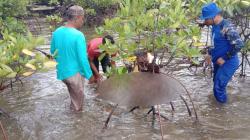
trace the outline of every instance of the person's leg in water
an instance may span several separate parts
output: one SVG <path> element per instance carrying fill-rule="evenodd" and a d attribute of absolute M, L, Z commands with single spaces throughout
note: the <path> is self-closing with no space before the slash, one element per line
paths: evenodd
<path fill-rule="evenodd" d="M 99 73 L 99 61 L 98 57 L 95 57 L 93 60 L 93 62 Z M 93 73 L 93 70 L 92 71 Z"/>
<path fill-rule="evenodd" d="M 238 57 L 236 56 L 234 56 L 234 57 L 229 60 L 228 60 L 221 66 L 220 66 L 216 64 L 214 66 L 214 85 L 213 89 L 214 93 L 214 95 L 217 101 L 221 103 L 226 103 L 227 101 L 227 97 L 226 88 L 228 83 L 234 74 L 238 67 L 239 63 Z"/>
<path fill-rule="evenodd" d="M 100 62 L 101 62 L 102 68 L 104 73 L 108 72 L 107 71 L 107 68 L 108 66 L 111 67 L 110 57 L 107 53 Z"/>
<path fill-rule="evenodd" d="M 82 109 L 84 97 L 84 78 L 79 74 L 81 73 L 77 73 L 77 74 L 67 79 L 63 80 L 63 81 L 66 85 L 68 89 L 70 96 L 71 101 L 70 108 L 74 110 L 75 111 L 81 111 Z"/>

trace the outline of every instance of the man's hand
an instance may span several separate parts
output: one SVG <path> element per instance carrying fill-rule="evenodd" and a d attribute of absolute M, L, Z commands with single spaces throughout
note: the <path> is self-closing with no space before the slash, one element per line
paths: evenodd
<path fill-rule="evenodd" d="M 92 84 L 96 82 L 94 81 L 96 81 L 94 76 L 92 76 L 89 80 L 89 84 Z"/>
<path fill-rule="evenodd" d="M 210 55 L 206 55 L 205 58 L 205 63 L 206 65 L 210 65 L 211 63 L 211 56 Z"/>
<path fill-rule="evenodd" d="M 100 75 L 99 73 L 95 75 L 95 81 L 96 83 L 100 83 L 103 78 L 101 74 Z"/>
<path fill-rule="evenodd" d="M 217 59 L 216 63 L 221 66 L 225 63 L 225 60 L 221 57 Z"/>

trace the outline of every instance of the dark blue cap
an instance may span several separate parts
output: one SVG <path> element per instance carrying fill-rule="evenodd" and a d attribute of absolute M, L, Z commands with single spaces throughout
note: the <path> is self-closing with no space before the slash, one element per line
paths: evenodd
<path fill-rule="evenodd" d="M 202 9 L 202 15 L 200 17 L 201 20 L 211 19 L 215 17 L 215 16 L 221 12 L 221 9 L 213 2 L 211 3 L 209 3 L 203 6 Z"/>

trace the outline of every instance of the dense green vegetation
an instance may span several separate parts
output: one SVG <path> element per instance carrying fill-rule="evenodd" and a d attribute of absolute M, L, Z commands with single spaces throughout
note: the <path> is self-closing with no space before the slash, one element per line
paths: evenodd
<path fill-rule="evenodd" d="M 21 20 L 22 16 L 26 14 L 26 7 L 28 3 L 28 0 L 21 0 L 23 1 L 15 0 L 1 0 L 0 3 L 0 35 L 2 31 L 3 32 L 4 29 L 6 29 L 10 32 L 20 33 L 24 33 L 26 30 L 26 28 Z M 16 10 L 13 10 L 14 9 Z"/>
<path fill-rule="evenodd" d="M 113 59 L 124 61 L 129 59 L 137 49 L 142 49 L 152 53 L 156 58 L 152 61 L 163 66 L 168 66 L 175 59 L 181 59 L 193 64 L 201 63 L 196 59 L 202 57 L 200 52 L 204 45 L 201 41 L 201 31 L 196 22 L 199 16 L 202 5 L 212 0 L 123 0 L 0 0 L 0 52 L 1 56 L 0 61 L 0 90 L 10 85 L 13 81 L 17 81 L 21 78 L 32 74 L 38 70 L 45 69 L 55 64 L 50 61 L 38 51 L 36 49 L 37 46 L 43 44 L 43 38 L 35 38 L 29 33 L 22 19 L 29 14 L 26 8 L 27 5 L 37 3 L 51 5 L 55 5 L 60 4 L 64 6 L 71 4 L 77 4 L 83 6 L 89 15 L 95 15 L 97 16 L 105 10 L 114 5 L 118 8 L 116 15 L 111 18 L 106 19 L 103 26 L 96 28 L 96 32 L 101 35 L 110 34 L 116 36 L 116 45 L 107 44 L 103 49 L 110 53 L 119 52 L 120 55 Z M 249 33 L 249 13 L 250 2 L 245 0 L 218 0 L 217 3 L 225 12 L 223 14 L 232 19 L 240 28 L 241 34 L 246 43 L 246 48 L 250 48 Z M 53 31 L 57 25 L 62 19 L 58 16 L 47 16 L 47 19 L 51 24 L 51 31 Z M 117 68 L 113 73 L 123 73 L 127 71 L 123 68 Z"/>
<path fill-rule="evenodd" d="M 97 33 L 102 34 L 111 34 L 117 36 L 117 41 L 115 45 L 107 45 L 101 49 L 103 49 L 110 53 L 119 52 L 119 56 L 114 59 L 119 60 L 124 60 L 134 55 L 134 52 L 139 49 L 145 50 L 148 52 L 152 52 L 155 57 L 154 64 L 158 60 L 157 64 L 167 66 L 173 61 L 176 57 L 178 60 L 181 58 L 192 64 L 199 64 L 198 58 L 202 56 L 200 52 L 205 46 L 200 42 L 201 38 L 200 28 L 196 22 L 200 15 L 201 7 L 210 0 L 191 0 L 187 1 L 179 0 L 124 0 L 120 2 L 120 8 L 117 13 L 116 17 L 105 20 L 105 25 L 96 29 Z M 219 0 L 218 5 L 224 9 L 224 15 L 226 15 L 230 18 L 235 17 L 238 21 L 242 20 L 239 14 L 246 14 L 248 24 L 246 24 L 248 30 L 241 30 L 249 35 L 249 12 L 243 12 L 244 8 L 249 8 L 250 4 L 248 1 L 232 0 Z M 168 61 L 161 61 L 166 60 Z"/>
<path fill-rule="evenodd" d="M 4 0 L 0 2 L 0 52 L 1 56 L 0 61 L 0 90 L 12 85 L 13 82 L 21 82 L 21 78 L 31 75 L 38 70 L 46 69 L 55 64 L 51 61 L 50 61 L 43 55 L 37 51 L 36 52 L 36 47 L 40 45 L 44 44 L 44 39 L 40 38 L 34 38 L 31 33 L 28 32 L 26 26 L 21 18 L 27 14 L 26 7 L 28 3 L 28 0 L 21 0 L 23 1 L 15 0 Z"/>

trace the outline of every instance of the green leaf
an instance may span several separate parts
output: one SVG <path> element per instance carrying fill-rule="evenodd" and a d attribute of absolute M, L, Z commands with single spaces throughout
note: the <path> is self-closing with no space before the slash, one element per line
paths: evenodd
<path fill-rule="evenodd" d="M 130 31 L 130 26 L 127 24 L 124 25 L 124 30 L 125 34 L 130 34 L 131 30 Z"/>
<path fill-rule="evenodd" d="M 199 65 L 200 62 L 196 59 L 193 58 L 191 59 L 192 63 L 193 63 L 197 65 Z"/>
<path fill-rule="evenodd" d="M 119 67 L 117 72 L 119 72 L 116 74 L 120 74 L 119 75 L 127 73 L 127 69 L 124 67 Z"/>
<path fill-rule="evenodd" d="M 56 49 L 52 55 L 53 58 L 56 58 L 58 54 L 58 49 Z"/>
<path fill-rule="evenodd" d="M 0 64 L 0 77 L 7 78 L 14 78 L 16 76 L 16 72 L 15 72 L 8 66 L 4 64 Z"/>
<path fill-rule="evenodd" d="M 9 73 L 12 73 L 13 71 L 10 67 L 4 64 L 0 64 L 0 68 L 1 68 L 5 71 Z"/>
<path fill-rule="evenodd" d="M 13 36 L 9 36 L 10 40 L 15 43 L 17 43 L 16 37 L 15 39 Z"/>
<path fill-rule="evenodd" d="M 16 72 L 13 72 L 9 74 L 5 77 L 10 78 L 15 78 L 17 74 Z"/>
<path fill-rule="evenodd" d="M 98 58 L 99 62 L 100 61 L 105 57 L 106 53 L 102 53 Z"/>
<path fill-rule="evenodd" d="M 175 29 L 179 27 L 180 25 L 180 23 L 178 21 L 176 22 L 170 26 L 170 28 Z"/>
<path fill-rule="evenodd" d="M 95 28 L 95 31 L 98 35 L 102 35 L 104 32 L 104 28 L 102 27 L 97 27 L 99 28 Z"/>
<path fill-rule="evenodd" d="M 55 61 L 47 61 L 43 63 L 44 67 L 47 68 L 55 68 L 57 64 Z"/>
<path fill-rule="evenodd" d="M 245 6 L 247 7 L 250 6 L 250 1 L 242 0 L 241 1 L 241 3 Z"/>

